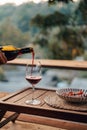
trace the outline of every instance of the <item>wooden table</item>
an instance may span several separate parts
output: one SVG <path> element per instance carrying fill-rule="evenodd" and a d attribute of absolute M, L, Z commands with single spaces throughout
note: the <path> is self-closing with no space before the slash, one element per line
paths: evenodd
<path fill-rule="evenodd" d="M 0 100 L 0 119 L 2 119 L 7 111 L 14 112 L 14 114 L 13 114 L 4 120 L 1 120 L 0 124 L 0 128 L 10 121 L 14 121 L 13 122 L 17 119 L 20 114 L 27 114 L 29 116 L 34 115 L 36 117 L 37 121 L 37 123 L 41 123 L 41 119 L 43 118 L 42 124 L 46 124 L 51 126 L 64 128 L 68 128 L 68 130 L 75 130 L 75 128 L 81 130 L 87 130 L 87 112 L 71 111 L 70 110 L 58 109 L 52 107 L 46 104 L 46 102 L 44 100 L 45 97 L 50 94 L 56 94 L 55 91 L 56 90 L 41 88 L 36 88 L 35 94 L 35 98 L 37 98 L 41 100 L 41 104 L 36 106 L 29 105 L 25 104 L 25 102 L 27 99 L 31 99 L 32 95 L 32 90 L 29 86 L 28 88 L 25 88 L 25 89 L 18 92 L 16 92 L 5 97 Z"/>

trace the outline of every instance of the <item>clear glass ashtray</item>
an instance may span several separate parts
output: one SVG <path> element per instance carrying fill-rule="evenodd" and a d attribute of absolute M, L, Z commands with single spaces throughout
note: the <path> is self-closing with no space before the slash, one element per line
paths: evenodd
<path fill-rule="evenodd" d="M 69 102 L 75 102 L 78 103 L 76 102 L 81 103 L 86 103 L 87 101 L 87 90 L 83 89 L 71 88 L 60 88 L 62 89 L 57 89 L 56 92 L 59 97 Z"/>

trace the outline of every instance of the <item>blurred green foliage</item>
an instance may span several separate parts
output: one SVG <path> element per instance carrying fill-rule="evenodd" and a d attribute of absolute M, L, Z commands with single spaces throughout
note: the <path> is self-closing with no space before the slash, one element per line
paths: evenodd
<path fill-rule="evenodd" d="M 87 13 L 86 8 L 87 10 L 87 5 L 84 1 L 79 2 L 70 2 L 59 7 L 59 3 L 51 6 L 49 6 L 47 2 L 43 3 L 35 4 L 31 2 L 32 3 L 23 4 L 19 6 L 17 6 L 13 4 L 8 4 L 1 6 L 0 7 L 0 45 L 5 45 L 12 44 L 18 47 L 26 46 L 28 45 L 33 46 L 38 55 L 37 57 L 53 59 L 66 59 L 71 60 L 75 58 L 77 56 L 84 55 L 85 50 L 87 50 L 87 44 L 86 46 L 87 36 Z"/>

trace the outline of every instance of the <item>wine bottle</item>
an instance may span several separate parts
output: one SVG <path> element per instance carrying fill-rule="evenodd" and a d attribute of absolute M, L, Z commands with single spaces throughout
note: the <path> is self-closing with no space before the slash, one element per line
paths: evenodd
<path fill-rule="evenodd" d="M 8 61 L 15 59 L 18 55 L 21 55 L 26 53 L 30 53 L 34 52 L 33 48 L 31 47 L 17 48 L 15 46 L 11 45 L 6 45 L 8 46 L 1 46 L 0 49 L 5 55 Z"/>

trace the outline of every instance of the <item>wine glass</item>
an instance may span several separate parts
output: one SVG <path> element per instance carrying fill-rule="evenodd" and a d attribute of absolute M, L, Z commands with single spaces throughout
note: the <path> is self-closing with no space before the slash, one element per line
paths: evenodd
<path fill-rule="evenodd" d="M 27 63 L 26 70 L 26 76 L 25 77 L 28 82 L 32 85 L 33 94 L 32 95 L 32 99 L 28 100 L 25 101 L 26 105 L 27 104 L 37 105 L 41 103 L 40 100 L 34 98 L 35 85 L 42 79 L 41 72 L 41 64 L 39 60 L 36 65 L 29 66 Z"/>

